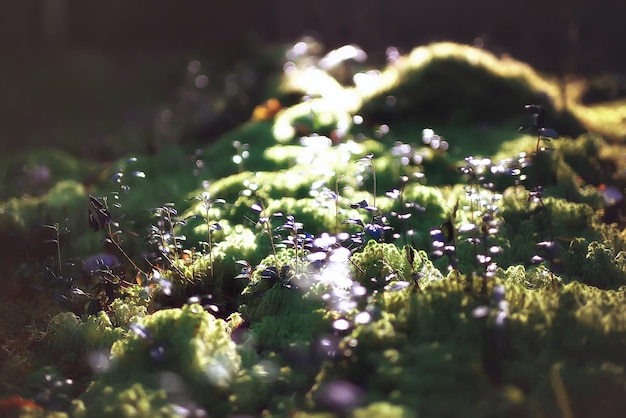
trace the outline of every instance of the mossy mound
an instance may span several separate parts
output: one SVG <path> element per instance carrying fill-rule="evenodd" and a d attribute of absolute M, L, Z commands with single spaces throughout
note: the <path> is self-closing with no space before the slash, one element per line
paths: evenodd
<path fill-rule="evenodd" d="M 113 344 L 110 368 L 98 377 L 82 396 L 76 410 L 82 416 L 112 416 L 116 413 L 131 417 L 137 407 L 142 414 L 154 413 L 159 416 L 166 404 L 182 404 L 181 408 L 202 405 L 222 417 L 229 411 L 226 403 L 228 390 L 239 371 L 241 360 L 230 337 L 231 330 L 225 321 L 216 319 L 197 305 L 188 305 L 181 309 L 163 310 L 145 317 L 122 339 Z M 166 380 L 168 389 L 162 389 Z"/>
<path fill-rule="evenodd" d="M 392 244 L 379 244 L 372 240 L 367 243 L 364 249 L 351 257 L 352 277 L 370 291 L 381 291 L 395 282 L 408 282 L 425 286 L 432 282 L 441 280 L 443 277 L 429 259 L 425 251 L 417 251 L 408 245 L 401 249 Z"/>
<path fill-rule="evenodd" d="M 167 148 L 155 154 L 119 159 L 89 183 L 69 170 L 66 179 L 33 194 L 16 196 L 0 202 L 1 231 L 18 253 L 48 237 L 28 237 L 43 222 L 71 230 L 61 236 L 59 258 L 72 257 L 76 266 L 106 240 L 122 266 L 69 278 L 62 260 L 48 264 L 47 277 L 59 279 L 74 311 L 54 316 L 42 337 L 41 361 L 29 369 L 49 365 L 77 382 L 74 402 L 64 394 L 64 409 L 75 416 L 348 416 L 555 416 L 570 408 L 592 417 L 594 410 L 613 417 L 623 412 L 624 292 L 626 281 L 626 234 L 623 229 L 623 147 L 592 135 L 546 140 L 515 132 L 526 103 L 544 103 L 546 124 L 566 134 L 580 132 L 580 123 L 570 118 L 557 86 L 523 65 L 470 47 L 435 44 L 415 51 L 379 73 L 355 75 L 355 87 L 342 86 L 318 68 L 284 76 L 315 97 L 244 124 L 203 149 Z M 444 137 L 427 128 L 430 123 L 449 124 Z M 58 248 L 46 246 L 42 259 Z M 26 362 L 6 368 L 11 374 Z M 91 226 L 85 210 L 91 206 Z"/>
<path fill-rule="evenodd" d="M 54 254 L 54 246 L 47 240 L 60 239 L 60 243 L 67 252 L 67 256 L 85 256 L 102 251 L 102 239 L 94 234 L 87 234 L 88 228 L 85 209 L 88 201 L 88 195 L 83 185 L 75 180 L 62 180 L 54 184 L 47 192 L 40 196 L 25 196 L 12 198 L 0 203 L 0 239 L 4 242 L 11 243 L 0 256 L 3 260 L 11 265 L 18 260 L 43 260 L 46 254 Z M 60 233 L 58 237 L 52 230 L 43 226 L 57 224 Z"/>
<path fill-rule="evenodd" d="M 478 417 L 497 412 L 510 416 L 523 416 L 552 413 L 562 407 L 557 400 L 565 390 L 569 407 L 585 416 L 594 416 L 598 410 L 615 417 L 626 406 L 615 397 L 624 395 L 623 373 L 624 363 L 618 353 L 626 335 L 620 315 L 623 290 L 607 292 L 577 283 L 563 286 L 554 281 L 533 290 L 515 282 L 513 275 L 529 277 L 532 273 L 519 270 L 498 273 L 505 280 L 507 308 L 506 327 L 498 328 L 493 321 L 500 309 L 480 289 L 482 285 L 451 277 L 433 284 L 423 293 L 410 290 L 383 293 L 379 297 L 382 316 L 368 325 L 357 327 L 345 336 L 342 345 L 348 352 L 345 357 L 326 366 L 312 395 L 314 399 L 324 385 L 337 379 L 355 383 L 367 397 L 360 402 L 368 404 L 385 400 L 408 408 L 421 416 L 456 416 L 460 411 Z M 491 313 L 483 318 L 473 316 L 479 306 L 489 307 Z M 602 389 L 592 390 L 585 382 L 602 382 Z M 559 382 L 566 382 L 563 390 Z"/>
<path fill-rule="evenodd" d="M 434 125 L 456 125 L 491 124 L 512 121 L 516 123 L 524 120 L 522 105 L 530 103 L 542 104 L 554 127 L 565 135 L 576 137 L 586 130 L 570 112 L 565 110 L 557 90 L 531 69 L 513 60 L 501 60 L 484 50 L 441 43 L 419 48 L 387 71 L 392 82 L 385 84 L 366 100 L 359 112 L 365 119 L 375 122 L 392 124 L 409 120 Z"/>

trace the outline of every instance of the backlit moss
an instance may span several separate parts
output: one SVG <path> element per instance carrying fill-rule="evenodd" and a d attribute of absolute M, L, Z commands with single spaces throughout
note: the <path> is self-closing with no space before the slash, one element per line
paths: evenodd
<path fill-rule="evenodd" d="M 485 401 L 493 390 L 488 382 L 491 377 L 486 366 L 488 361 L 498 361 L 502 368 L 506 395 L 496 407 L 508 413 L 533 410 L 548 411 L 556 406 L 550 381 L 545 379 L 545 372 L 561 361 L 566 365 L 561 373 L 566 382 L 572 409 L 591 411 L 598 395 L 583 383 L 587 379 L 605 384 L 605 389 L 615 393 L 626 393 L 620 374 L 625 364 L 618 353 L 625 335 L 624 321 L 620 320 L 624 290 L 608 292 L 577 283 L 562 286 L 558 279 L 539 286 L 525 284 L 525 280 L 534 280 L 520 266 L 499 273 L 505 286 L 510 315 L 503 335 L 504 351 L 496 351 L 488 357 L 483 357 L 490 343 L 485 322 L 472 316 L 472 310 L 484 302 L 478 282 L 467 288 L 467 282 L 450 277 L 432 284 L 423 293 L 404 290 L 381 299 L 382 315 L 376 322 L 356 327 L 344 340 L 343 347 L 350 350 L 339 362 L 324 369 L 324 379 L 347 378 L 367 389 L 367 403 L 385 399 L 411 409 L 421 416 L 455 415 L 461 409 L 471 416 L 483 416 L 494 408 L 493 404 Z M 454 393 L 455 405 L 449 404 L 449 393 Z M 617 404 L 606 410 L 616 413 Z"/>

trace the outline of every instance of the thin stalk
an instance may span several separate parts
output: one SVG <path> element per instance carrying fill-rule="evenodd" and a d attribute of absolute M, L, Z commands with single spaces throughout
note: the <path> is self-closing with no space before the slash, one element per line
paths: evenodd
<path fill-rule="evenodd" d="M 339 196 L 339 181 L 341 177 L 338 177 L 335 182 L 335 194 L 334 198 L 335 204 L 335 236 L 338 236 L 339 232 L 339 206 L 338 202 Z"/>
<path fill-rule="evenodd" d="M 552 224 L 550 215 L 548 210 L 544 203 L 542 198 L 539 198 L 539 203 L 544 213 L 545 213 L 548 226 L 548 230 L 550 235 L 550 241 L 554 246 L 555 244 L 555 239 Z M 550 271 L 553 268 L 554 256 L 551 255 L 549 260 L 550 262 Z"/>
<path fill-rule="evenodd" d="M 295 225 L 295 221 L 294 220 L 293 235 L 294 242 L 295 258 L 295 264 L 294 268 L 296 273 L 298 272 L 298 233 L 297 229 Z"/>
<path fill-rule="evenodd" d="M 57 273 L 60 277 L 61 273 L 61 261 L 60 238 L 60 228 L 59 223 L 55 223 L 52 225 L 44 225 L 42 226 L 51 229 L 55 232 L 55 238 L 44 241 L 44 243 L 54 243 L 56 247 L 57 257 Z"/>
<path fill-rule="evenodd" d="M 262 211 L 261 210 L 261 215 L 266 218 L 265 227 L 267 232 L 269 236 L 270 242 L 271 247 L 274 258 L 276 270 L 278 271 L 278 262 L 277 253 L 274 241 L 273 232 L 271 228 L 271 224 L 270 219 L 269 217 L 265 217 L 265 206 L 261 200 L 260 204 Z"/>
<path fill-rule="evenodd" d="M 403 177 L 402 180 L 402 184 L 400 189 L 399 200 L 399 208 L 398 215 L 403 215 L 404 201 L 403 195 L 406 183 L 405 177 Z M 402 229 L 402 233 L 404 240 L 404 245 L 406 246 L 408 245 L 407 234 L 407 228 L 403 218 L 401 224 Z"/>
<path fill-rule="evenodd" d="M 374 164 L 372 160 L 370 160 L 370 165 L 372 170 L 373 182 L 373 206 L 376 207 L 377 184 L 376 173 Z"/>
<path fill-rule="evenodd" d="M 170 230 L 170 234 L 172 238 L 173 244 L 174 261 L 177 265 L 179 260 L 178 253 L 178 243 L 176 237 L 174 224 L 172 220 L 171 211 L 167 209 L 167 219 L 169 224 Z"/>
<path fill-rule="evenodd" d="M 478 269 L 478 257 L 476 227 L 474 209 L 474 186 L 473 181 L 470 187 L 470 191 L 469 196 L 470 200 L 470 204 L 471 222 L 474 226 L 472 233 L 472 242 L 474 249 L 474 260 L 475 268 Z"/>
<path fill-rule="evenodd" d="M 210 266 L 211 275 L 211 279 L 214 279 L 214 270 L 212 252 L 212 240 L 211 227 L 209 213 L 209 202 L 205 200 L 204 204 L 205 204 L 206 213 L 207 233 L 207 237 L 208 247 Z"/>
<path fill-rule="evenodd" d="M 147 273 L 142 270 L 130 257 L 127 253 L 123 250 L 118 242 L 117 243 L 114 236 L 113 236 L 109 225 L 107 225 L 105 229 L 106 236 L 109 242 L 115 246 L 119 253 L 123 255 L 126 260 L 138 271 L 142 273 L 147 276 Z"/>
<path fill-rule="evenodd" d="M 539 135 L 537 136 L 536 151 L 536 155 L 538 158 L 539 154 L 540 148 L 541 135 Z"/>

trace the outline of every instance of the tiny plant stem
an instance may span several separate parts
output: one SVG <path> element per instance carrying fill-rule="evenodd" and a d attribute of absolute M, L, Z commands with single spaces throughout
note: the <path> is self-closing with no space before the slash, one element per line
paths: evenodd
<path fill-rule="evenodd" d="M 485 225 L 485 221 L 483 219 L 483 224 L 481 227 L 482 236 L 483 252 L 484 256 L 487 256 L 489 253 L 488 244 L 489 230 L 487 225 Z M 488 276 L 487 272 L 488 264 L 484 264 L 482 273 L 483 279 L 483 286 L 482 288 L 484 292 L 486 292 L 487 286 Z"/>
<path fill-rule="evenodd" d="M 478 267 L 478 255 L 476 235 L 476 227 L 474 209 L 474 187 L 475 185 L 473 181 L 470 187 L 470 195 L 469 193 L 470 201 L 470 205 L 471 221 L 474 226 L 472 233 L 472 242 L 474 250 L 474 263 L 476 270 Z"/>
<path fill-rule="evenodd" d="M 365 276 L 366 274 L 366 272 L 358 265 L 354 262 L 352 258 L 348 258 L 349 262 L 363 275 Z"/>
<path fill-rule="evenodd" d="M 116 248 L 120 254 L 122 254 L 127 261 L 139 272 L 147 276 L 147 273 L 142 270 L 128 255 L 121 247 L 118 242 L 116 242 L 113 236 L 111 231 L 110 226 L 107 225 L 105 231 L 108 241 L 112 243 Z"/>
<path fill-rule="evenodd" d="M 211 230 L 210 217 L 209 213 L 210 205 L 208 199 L 203 203 L 205 204 L 206 214 L 207 233 L 207 237 L 209 257 L 211 276 L 212 279 L 214 279 L 214 270 L 212 252 L 212 237 Z"/>
<path fill-rule="evenodd" d="M 54 243 L 56 247 L 57 266 L 56 267 L 57 275 L 61 276 L 61 261 L 60 238 L 60 227 L 59 223 L 55 223 L 52 225 L 43 225 L 43 227 L 51 229 L 54 231 L 55 236 L 53 239 L 45 240 L 44 243 Z"/>
<path fill-rule="evenodd" d="M 298 270 L 298 232 L 296 227 L 294 224 L 293 231 L 294 246 L 295 254 L 295 264 L 294 268 L 297 274 Z"/>
<path fill-rule="evenodd" d="M 56 237 L 55 238 L 55 242 L 57 250 L 57 267 L 58 273 L 60 276 L 61 272 L 61 259 L 60 238 L 60 225 L 57 223 L 54 224 L 54 229 Z"/>
<path fill-rule="evenodd" d="M 546 216 L 546 220 L 548 225 L 548 229 L 550 237 L 550 241 L 554 246 L 555 244 L 555 240 L 551 219 L 550 214 L 548 210 L 543 201 L 543 198 L 539 198 L 539 203 L 542 209 Z M 550 261 L 550 268 L 552 271 L 553 265 L 554 257 L 550 255 L 549 263 Z"/>
<path fill-rule="evenodd" d="M 370 160 L 370 165 L 372 170 L 373 182 L 373 206 L 376 207 L 377 184 L 377 183 L 375 166 L 372 160 Z"/>
<path fill-rule="evenodd" d="M 400 190 L 399 197 L 399 205 L 398 214 L 401 215 L 403 214 L 404 202 L 404 196 L 403 196 L 406 184 L 405 178 L 403 178 L 403 179 Z M 407 226 L 403 219 L 401 222 L 402 235 L 404 240 L 404 246 L 408 245 L 407 230 Z"/>
<path fill-rule="evenodd" d="M 169 225 L 170 230 L 171 238 L 173 242 L 173 246 L 174 262 L 178 265 L 179 258 L 178 255 L 178 245 L 177 238 L 175 232 L 175 227 L 172 218 L 171 213 L 168 209 L 167 214 L 167 218 Z"/>
<path fill-rule="evenodd" d="M 537 158 L 539 156 L 540 148 L 541 135 L 540 134 L 537 137 L 536 150 L 536 154 Z"/>
<path fill-rule="evenodd" d="M 341 177 L 338 177 L 335 182 L 335 195 L 333 201 L 334 199 L 335 213 L 335 236 L 338 236 L 339 232 L 339 202 L 338 204 L 339 198 L 339 181 Z"/>
<path fill-rule="evenodd" d="M 265 227 L 267 232 L 269 236 L 270 242 L 271 247 L 273 256 L 274 256 L 275 266 L 278 272 L 278 262 L 277 253 L 274 241 L 273 232 L 271 228 L 271 225 L 270 218 L 264 216 L 266 211 L 264 203 L 261 200 L 260 205 L 262 210 L 261 212 L 261 216 L 266 218 Z"/>
<path fill-rule="evenodd" d="M 122 248 L 120 244 L 121 241 L 117 233 L 114 235 L 111 228 L 111 224 L 107 223 L 105 228 L 104 228 L 107 239 L 114 245 L 120 254 L 122 254 L 136 270 L 145 274 L 146 274 L 128 255 Z M 108 200 L 105 198 L 103 198 L 104 206 L 107 211 L 108 209 Z"/>

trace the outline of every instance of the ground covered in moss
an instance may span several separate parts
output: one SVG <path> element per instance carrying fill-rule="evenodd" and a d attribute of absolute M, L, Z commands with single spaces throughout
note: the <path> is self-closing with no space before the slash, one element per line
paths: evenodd
<path fill-rule="evenodd" d="M 0 159 L 0 198 L 0 237 L 7 245 L 3 251 L 0 374 L 0 412 L 8 416 L 103 417 L 243 417 L 247 416 L 340 417 L 566 417 L 625 416 L 626 288 L 626 153 L 621 104 L 582 105 L 580 85 L 560 85 L 512 59 L 500 59 L 480 49 L 446 43 L 420 47 L 404 57 L 391 52 L 385 69 L 367 69 L 365 63 L 340 63 L 331 68 L 314 54 L 310 39 L 288 49 L 279 84 L 248 120 L 208 145 L 189 142 L 181 133 L 177 143 L 149 141 L 149 152 L 123 156 L 110 164 L 84 160 L 58 150 L 41 149 Z"/>

